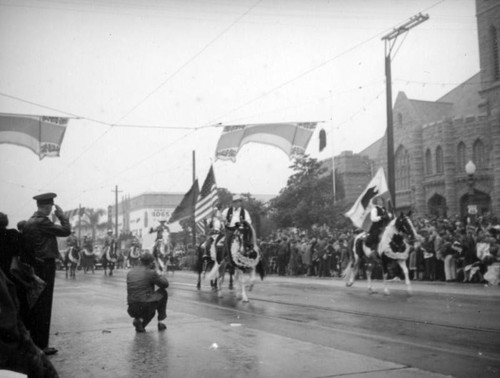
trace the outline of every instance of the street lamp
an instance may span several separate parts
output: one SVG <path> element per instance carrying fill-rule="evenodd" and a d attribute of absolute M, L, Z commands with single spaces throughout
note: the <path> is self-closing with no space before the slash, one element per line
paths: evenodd
<path fill-rule="evenodd" d="M 474 219 L 477 213 L 477 206 L 473 203 L 475 178 L 474 177 L 476 170 L 476 166 L 471 159 L 465 166 L 465 170 L 468 176 L 468 181 L 467 179 L 468 187 L 468 205 L 467 212 L 469 216 L 469 223 L 474 223 L 475 219 Z"/>

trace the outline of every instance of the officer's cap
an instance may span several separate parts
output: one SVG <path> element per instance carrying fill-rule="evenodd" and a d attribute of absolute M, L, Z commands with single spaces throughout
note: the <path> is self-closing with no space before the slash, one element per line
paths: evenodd
<path fill-rule="evenodd" d="M 233 197 L 232 202 L 243 201 L 243 197 L 241 195 L 237 195 Z"/>
<path fill-rule="evenodd" d="M 45 193 L 33 197 L 34 201 L 35 199 L 37 203 L 37 205 L 43 205 L 54 204 L 54 199 L 57 195 L 54 193 Z"/>

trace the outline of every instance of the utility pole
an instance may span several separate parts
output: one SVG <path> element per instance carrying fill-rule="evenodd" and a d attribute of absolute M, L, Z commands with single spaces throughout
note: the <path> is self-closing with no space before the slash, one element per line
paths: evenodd
<path fill-rule="evenodd" d="M 393 30 L 382 38 L 385 43 L 385 64 L 386 86 L 386 101 L 387 123 L 387 144 L 388 176 L 388 184 L 393 210 L 396 209 L 395 176 L 394 147 L 393 119 L 392 106 L 392 89 L 391 66 L 391 54 L 397 39 L 401 35 L 420 24 L 429 19 L 429 15 L 423 15 L 420 13 L 415 16 L 411 17 L 408 21 Z"/>
<path fill-rule="evenodd" d="M 120 191 L 119 192 L 118 187 L 116 184 L 115 188 L 114 193 L 115 191 L 115 237 L 117 240 L 118 236 L 118 193 L 122 191 Z"/>

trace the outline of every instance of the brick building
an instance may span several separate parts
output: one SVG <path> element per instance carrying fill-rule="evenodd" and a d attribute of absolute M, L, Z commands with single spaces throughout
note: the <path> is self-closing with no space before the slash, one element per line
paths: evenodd
<path fill-rule="evenodd" d="M 480 58 L 480 72 L 434 102 L 408 99 L 403 91 L 398 94 L 393 108 L 396 203 L 398 210 L 412 209 L 417 215 L 431 214 L 464 216 L 469 213 L 500 215 L 500 1 L 486 0 L 476 0 L 476 10 Z M 347 203 L 353 202 L 364 188 L 373 173 L 381 166 L 387 171 L 387 149 L 386 136 L 358 154 L 345 152 L 335 158 L 336 180 L 342 184 L 341 199 Z M 471 160 L 475 168 L 474 174 L 466 173 L 466 165 Z"/>

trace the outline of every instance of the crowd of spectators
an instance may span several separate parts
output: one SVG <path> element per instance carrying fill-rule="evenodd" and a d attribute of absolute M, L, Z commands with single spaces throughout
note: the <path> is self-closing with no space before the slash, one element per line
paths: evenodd
<path fill-rule="evenodd" d="M 483 283 L 497 285 L 499 281 L 496 261 L 500 263 L 500 226 L 498 219 L 490 217 L 479 217 L 474 220 L 465 221 L 457 217 L 436 217 L 417 217 L 413 222 L 418 234 L 423 238 L 419 241 L 413 244 L 407 262 L 412 280 L 429 281 L 464 282 Z M 351 227 L 336 229 L 323 226 L 313 227 L 308 231 L 295 228 L 281 229 L 259 242 L 267 263 L 268 274 L 276 274 L 282 276 L 340 277 L 349 260 L 354 237 L 361 231 Z M 389 278 L 396 279 L 403 277 L 395 263 L 389 270 Z M 374 269 L 375 278 L 381 278 L 381 269 Z M 365 271 L 361 269 L 359 278 L 366 278 Z"/>

